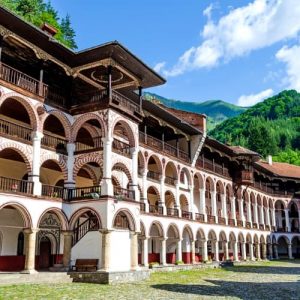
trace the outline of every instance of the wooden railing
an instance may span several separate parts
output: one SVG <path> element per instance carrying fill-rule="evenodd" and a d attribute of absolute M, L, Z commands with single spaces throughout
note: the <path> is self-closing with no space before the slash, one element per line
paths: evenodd
<path fill-rule="evenodd" d="M 218 164 L 212 160 L 210 160 L 206 158 L 203 156 L 202 156 L 197 159 L 196 166 L 203 169 L 210 171 L 211 171 L 220 175 L 230 178 L 229 170 L 224 166 Z"/>
<path fill-rule="evenodd" d="M 135 198 L 135 192 L 132 190 L 127 189 L 116 186 L 114 186 L 114 195 L 118 200 L 127 199 L 134 200 Z"/>
<path fill-rule="evenodd" d="M 165 176 L 165 183 L 171 185 L 175 185 L 175 181 L 176 179 L 172 177 L 168 176 Z"/>
<path fill-rule="evenodd" d="M 207 220 L 209 224 L 215 224 L 216 222 L 216 217 L 212 215 L 207 215 Z"/>
<path fill-rule="evenodd" d="M 246 228 L 250 229 L 251 227 L 251 222 L 247 221 L 246 224 Z"/>
<path fill-rule="evenodd" d="M 117 151 L 117 152 L 129 157 L 130 157 L 130 145 L 125 143 L 124 142 L 117 139 L 114 139 L 112 144 L 112 148 Z"/>
<path fill-rule="evenodd" d="M 204 214 L 196 213 L 195 216 L 196 220 L 202 223 L 206 222 L 205 221 L 205 219 Z"/>
<path fill-rule="evenodd" d="M 182 210 L 181 212 L 182 218 L 188 219 L 192 219 L 192 213 L 191 212 Z"/>
<path fill-rule="evenodd" d="M 85 187 L 70 189 L 67 190 L 66 196 L 67 200 L 72 201 L 76 200 L 91 199 L 99 199 L 101 195 L 101 190 L 100 186 L 92 186 L 90 187 Z"/>
<path fill-rule="evenodd" d="M 161 174 L 157 172 L 151 171 L 149 170 L 147 174 L 147 178 L 150 179 L 158 181 L 160 180 Z"/>
<path fill-rule="evenodd" d="M 257 223 L 253 223 L 252 225 L 254 229 L 257 229 L 258 228 L 258 224 Z"/>
<path fill-rule="evenodd" d="M 75 144 L 75 153 L 79 153 L 95 151 L 102 149 L 103 149 L 103 145 L 102 138 L 100 135 L 99 137 L 95 137 L 90 139 L 80 139 L 80 141 L 76 141 Z M 92 144 L 94 145 L 91 145 Z"/>
<path fill-rule="evenodd" d="M 118 105 L 130 112 L 133 112 L 140 113 L 140 105 L 136 103 L 130 99 L 125 96 L 114 90 L 112 92 L 112 97 L 113 103 L 117 101 Z"/>
<path fill-rule="evenodd" d="M 32 141 L 31 137 L 32 131 L 33 130 L 27 127 L 12 123 L 6 120 L 2 119 L 0 119 L 0 135 L 3 136 L 8 136 L 13 138 L 14 139 L 23 140 L 21 141 L 30 142 Z"/>
<path fill-rule="evenodd" d="M 41 195 L 44 196 L 52 198 L 60 198 L 62 199 L 66 197 L 65 192 L 66 190 L 62 187 L 58 186 L 54 186 L 42 184 L 42 191 Z"/>
<path fill-rule="evenodd" d="M 40 82 L 34 78 L 31 77 L 1 62 L 0 67 L 0 79 L 1 79 L 12 84 L 17 86 L 29 92 L 39 95 L 39 92 Z M 44 88 L 42 88 L 40 92 L 40 96 L 44 97 Z"/>
<path fill-rule="evenodd" d="M 72 244 L 73 246 L 89 232 L 91 231 L 95 231 L 99 230 L 100 226 L 99 227 L 99 222 L 97 218 L 98 217 L 91 216 L 93 217 L 90 217 L 82 223 L 75 227 L 73 231 L 73 237 Z"/>
<path fill-rule="evenodd" d="M 2 177 L 1 175 L 0 180 L 0 191 L 3 192 L 15 193 L 26 194 L 33 194 L 33 182 L 22 180 L 10 178 Z"/>
<path fill-rule="evenodd" d="M 221 217 L 218 217 L 218 224 L 225 225 L 226 223 L 226 222 L 225 218 Z"/>
<path fill-rule="evenodd" d="M 234 225 L 235 227 L 235 223 L 234 219 L 230 219 L 232 218 L 228 219 L 228 225 L 233 227 Z"/>
<path fill-rule="evenodd" d="M 45 98 L 49 104 L 56 105 L 60 107 L 66 108 L 67 106 L 67 95 L 64 94 L 60 89 L 52 87 L 53 86 L 44 85 L 44 92 Z"/>
<path fill-rule="evenodd" d="M 264 230 L 264 225 L 263 224 L 259 224 L 259 228 L 260 230 Z"/>
<path fill-rule="evenodd" d="M 145 210 L 145 203 L 142 203 L 141 201 L 140 206 L 140 210 L 141 212 L 145 212 L 146 208 Z"/>
<path fill-rule="evenodd" d="M 61 137 L 59 137 L 53 134 L 48 132 L 44 132 L 44 135 L 41 141 L 41 144 L 42 146 L 55 151 L 58 153 L 65 154 L 67 154 L 67 141 Z"/>
<path fill-rule="evenodd" d="M 237 226 L 239 227 L 243 227 L 243 221 L 241 220 L 237 220 Z"/>
<path fill-rule="evenodd" d="M 176 157 L 184 161 L 189 163 L 190 159 L 188 153 L 185 152 L 161 140 L 146 134 L 142 132 L 139 132 L 139 141 L 144 144 L 150 147 L 161 151 L 170 155 L 174 157 Z"/>
<path fill-rule="evenodd" d="M 163 213 L 163 208 L 161 206 L 155 205 L 149 205 L 149 213 L 152 213 L 162 215 Z"/>
<path fill-rule="evenodd" d="M 174 208 L 167 208 L 167 215 L 170 216 L 174 216 L 178 217 L 179 216 L 179 212 L 178 209 Z"/>

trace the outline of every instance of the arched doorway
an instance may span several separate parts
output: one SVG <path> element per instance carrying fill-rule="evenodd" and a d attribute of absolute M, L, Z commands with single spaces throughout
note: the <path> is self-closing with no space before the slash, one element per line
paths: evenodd
<path fill-rule="evenodd" d="M 167 238 L 166 245 L 167 249 L 166 258 L 166 262 L 170 264 L 175 264 L 176 260 L 178 260 L 178 251 L 181 251 L 181 247 L 178 247 L 179 235 L 178 228 L 174 225 L 173 224 L 169 226 L 167 233 Z"/>
<path fill-rule="evenodd" d="M 148 250 L 149 248 L 148 259 L 149 263 L 154 262 L 163 263 L 162 253 L 162 247 L 161 242 L 163 238 L 163 233 L 162 226 L 158 223 L 152 223 L 149 234 L 149 245 Z"/>
<path fill-rule="evenodd" d="M 285 236 L 281 236 L 277 241 L 277 246 L 278 256 L 280 259 L 285 258 L 289 258 L 288 249 L 289 240 Z"/>
<path fill-rule="evenodd" d="M 51 251 L 52 245 L 50 239 L 46 236 L 45 236 L 40 239 L 39 251 L 40 249 L 39 260 L 39 269 L 48 269 L 51 265 L 52 267 L 53 263 L 51 257 Z"/>

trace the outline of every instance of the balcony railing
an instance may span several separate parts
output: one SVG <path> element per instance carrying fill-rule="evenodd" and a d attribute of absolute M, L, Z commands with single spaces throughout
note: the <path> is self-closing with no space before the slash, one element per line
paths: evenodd
<path fill-rule="evenodd" d="M 113 103 L 117 101 L 118 105 L 130 112 L 133 112 L 140 113 L 140 105 L 136 103 L 130 99 L 116 91 L 112 91 L 112 97 Z"/>
<path fill-rule="evenodd" d="M 41 145 L 46 148 L 56 151 L 57 153 L 66 154 L 67 154 L 67 141 L 61 137 L 59 137 L 53 134 L 46 132 L 44 132 L 44 135 L 41 141 Z"/>
<path fill-rule="evenodd" d="M 170 216 L 174 216 L 178 217 L 179 215 L 178 209 L 174 208 L 167 208 L 167 215 Z"/>
<path fill-rule="evenodd" d="M 234 225 L 235 227 L 235 223 L 234 219 L 228 219 L 228 225 L 233 227 Z"/>
<path fill-rule="evenodd" d="M 189 163 L 190 161 L 189 154 L 161 140 L 151 136 L 143 133 L 144 132 L 139 132 L 139 141 L 144 144 L 150 147 L 161 151 L 174 157 L 176 157 L 184 161 Z"/>
<path fill-rule="evenodd" d="M 258 224 L 257 223 L 253 223 L 252 225 L 254 229 L 257 229 L 258 228 Z"/>
<path fill-rule="evenodd" d="M 247 221 L 246 224 L 246 228 L 250 229 L 251 227 L 251 222 Z"/>
<path fill-rule="evenodd" d="M 75 152 L 76 154 L 81 153 L 96 151 L 103 149 L 103 145 L 102 138 L 100 135 L 99 137 L 95 137 L 91 139 L 80 139 L 80 141 L 76 141 L 75 144 Z"/>
<path fill-rule="evenodd" d="M 132 190 L 127 189 L 116 186 L 114 186 L 114 196 L 115 196 L 117 200 L 127 199 L 134 200 L 135 198 L 135 192 Z"/>
<path fill-rule="evenodd" d="M 58 198 L 62 199 L 66 197 L 65 192 L 67 191 L 62 187 L 58 186 L 54 186 L 42 184 L 42 191 L 41 195 L 44 196 L 52 198 Z"/>
<path fill-rule="evenodd" d="M 0 177 L 0 191 L 3 192 L 13 193 L 26 194 L 33 194 L 33 182 L 28 181 L 24 180 L 14 179 L 12 178 Z"/>
<path fill-rule="evenodd" d="M 31 137 L 32 131 L 33 130 L 29 128 L 21 125 L 15 124 L 9 121 L 2 119 L 0 119 L 0 135 L 2 136 L 6 136 L 10 137 L 14 139 L 21 140 L 25 142 L 29 143 L 32 141 Z"/>
<path fill-rule="evenodd" d="M 260 224 L 259 227 L 260 230 L 264 230 L 264 225 L 262 224 Z"/>
<path fill-rule="evenodd" d="M 181 214 L 182 216 L 182 218 L 188 219 L 192 219 L 192 213 L 191 212 L 182 210 Z"/>
<path fill-rule="evenodd" d="M 163 208 L 161 206 L 155 205 L 149 205 L 149 213 L 157 214 L 162 215 L 163 213 Z"/>
<path fill-rule="evenodd" d="M 226 224 L 226 222 L 225 218 L 221 217 L 218 217 L 218 223 L 224 225 Z"/>
<path fill-rule="evenodd" d="M 203 223 L 205 222 L 205 219 L 204 214 L 196 213 L 195 216 L 196 220 Z"/>
<path fill-rule="evenodd" d="M 239 227 L 243 227 L 243 221 L 241 220 L 237 220 L 237 226 Z"/>
<path fill-rule="evenodd" d="M 203 169 L 216 173 L 219 175 L 226 176 L 224 177 L 230 178 L 229 170 L 224 166 L 218 164 L 212 160 L 210 160 L 204 157 L 205 156 L 200 156 L 202 157 L 199 157 L 196 163 L 196 166 Z"/>
<path fill-rule="evenodd" d="M 171 185 L 175 185 L 175 181 L 176 179 L 172 177 L 168 176 L 165 176 L 165 183 Z"/>
<path fill-rule="evenodd" d="M 148 171 L 147 176 L 148 179 L 150 179 L 158 181 L 160 180 L 161 174 L 157 172 L 152 171 Z"/>
<path fill-rule="evenodd" d="M 215 224 L 216 222 L 216 217 L 212 215 L 207 215 L 207 219 L 209 224 Z"/>
<path fill-rule="evenodd" d="M 145 203 L 140 203 L 140 210 L 141 212 L 145 212 Z"/>
<path fill-rule="evenodd" d="M 128 157 L 130 157 L 130 145 L 125 143 L 124 142 L 117 139 L 114 139 L 113 141 L 112 148 L 118 152 L 119 153 Z"/>
<path fill-rule="evenodd" d="M 100 186 L 92 186 L 90 187 L 83 187 L 71 189 L 68 189 L 66 195 L 67 200 L 72 201 L 76 200 L 93 199 L 99 199 L 101 195 L 101 190 Z"/>

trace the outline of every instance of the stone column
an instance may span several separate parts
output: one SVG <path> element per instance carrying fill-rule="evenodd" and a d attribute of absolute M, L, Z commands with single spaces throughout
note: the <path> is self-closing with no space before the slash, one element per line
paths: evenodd
<path fill-rule="evenodd" d="M 242 253 L 242 260 L 245 261 L 247 260 L 246 249 L 246 243 L 244 242 L 241 243 Z"/>
<path fill-rule="evenodd" d="M 276 224 L 275 209 L 273 208 L 271 209 L 272 221 L 272 226 L 275 226 L 276 228 Z"/>
<path fill-rule="evenodd" d="M 104 137 L 106 138 L 102 138 L 103 146 L 103 175 L 101 187 L 101 195 L 109 196 L 113 196 L 113 188 L 111 176 L 112 170 L 112 144 L 113 138 L 111 137 Z"/>
<path fill-rule="evenodd" d="M 207 262 L 208 260 L 207 244 L 207 240 L 203 240 L 202 243 L 202 250 L 203 250 L 202 254 L 202 258 L 203 262 Z"/>
<path fill-rule="evenodd" d="M 239 211 L 240 219 L 243 223 L 243 227 L 244 225 L 245 218 L 244 216 L 243 203 L 243 199 L 239 199 L 238 201 Z"/>
<path fill-rule="evenodd" d="M 148 267 L 149 263 L 148 265 L 148 239 L 146 236 L 143 241 L 143 265 L 146 267 Z"/>
<path fill-rule="evenodd" d="M 33 148 L 32 157 L 32 172 L 29 176 L 33 182 L 34 183 L 33 190 L 33 194 L 39 196 L 41 195 L 42 190 L 42 186 L 40 182 L 40 167 L 41 147 L 41 140 L 43 136 L 43 133 L 36 131 L 32 133 Z"/>
<path fill-rule="evenodd" d="M 135 195 L 135 199 L 136 201 L 140 201 L 140 193 L 138 187 L 138 154 L 139 148 L 137 147 L 135 148 L 131 148 L 131 152 L 132 168 L 132 181 L 129 187 L 130 189 L 134 191 Z"/>
<path fill-rule="evenodd" d="M 217 207 L 216 198 L 216 191 L 210 191 L 211 199 L 211 205 L 212 211 L 212 215 L 215 216 L 216 223 L 218 223 Z"/>
<path fill-rule="evenodd" d="M 101 261 L 101 270 L 106 271 L 106 272 L 110 270 L 110 258 L 111 236 L 111 232 L 113 231 L 102 229 L 100 231 L 102 234 L 102 242 Z"/>
<path fill-rule="evenodd" d="M 138 267 L 138 234 L 135 232 L 131 232 L 130 236 L 131 240 L 130 239 L 131 243 L 131 268 L 132 270 L 136 270 Z"/>
<path fill-rule="evenodd" d="M 289 233 L 291 230 L 289 218 L 289 210 L 288 209 L 284 209 L 285 213 L 285 216 L 286 226 Z"/>
<path fill-rule="evenodd" d="M 182 241 L 180 238 L 177 242 L 176 257 L 176 261 L 182 261 Z"/>
<path fill-rule="evenodd" d="M 226 200 L 226 196 L 225 194 L 221 194 L 221 198 L 222 212 L 222 216 L 225 220 L 225 224 L 227 225 L 228 223 L 227 208 Z"/>
<path fill-rule="evenodd" d="M 73 173 L 75 160 L 74 154 L 76 146 L 75 147 L 75 143 L 67 143 L 67 154 L 68 152 L 67 161 L 67 182 L 65 182 L 65 187 L 70 188 L 75 188 L 75 181 L 73 177 Z"/>
<path fill-rule="evenodd" d="M 162 265 L 166 265 L 166 240 L 164 237 L 161 241 L 161 246 L 160 257 L 160 261 Z"/>
<path fill-rule="evenodd" d="M 219 260 L 219 245 L 218 240 L 215 240 L 215 261 L 218 262 Z"/>
<path fill-rule="evenodd" d="M 200 197 L 200 213 L 204 215 L 204 221 L 207 222 L 207 216 L 205 206 L 205 189 L 203 188 L 201 189 L 199 189 Z"/>
<path fill-rule="evenodd" d="M 160 200 L 158 204 L 158 205 L 162 207 L 163 211 L 163 214 L 166 215 L 167 211 L 166 213 L 165 197 L 165 177 L 164 175 L 160 175 Z"/>
<path fill-rule="evenodd" d="M 63 252 L 63 264 L 64 268 L 65 268 L 69 269 L 70 265 L 71 256 L 72 240 L 72 231 L 64 231 L 63 234 L 64 239 Z"/>
<path fill-rule="evenodd" d="M 225 240 L 223 244 L 224 246 L 224 258 L 225 260 L 229 260 L 229 255 L 228 242 L 226 241 Z"/>
<path fill-rule="evenodd" d="M 292 245 L 290 242 L 288 245 L 288 255 L 289 259 L 293 259 L 292 249 Z"/>
<path fill-rule="evenodd" d="M 259 227 L 258 212 L 258 206 L 256 201 L 254 204 L 254 221 Z"/>
<path fill-rule="evenodd" d="M 273 252 L 272 245 L 270 242 L 268 245 L 269 259 L 272 260 L 273 258 Z"/>
<path fill-rule="evenodd" d="M 262 259 L 265 259 L 263 260 L 267 259 L 267 247 L 266 243 L 263 243 L 262 246 Z"/>
<path fill-rule="evenodd" d="M 279 258 L 278 255 L 278 248 L 277 244 L 273 244 L 274 250 L 274 259 L 278 259 Z"/>
<path fill-rule="evenodd" d="M 247 203 L 247 213 L 248 219 L 247 221 L 251 223 L 251 227 L 252 225 L 252 217 L 251 206 L 251 202 L 250 199 Z"/>
<path fill-rule="evenodd" d="M 189 186 L 190 193 L 189 206 L 189 210 L 192 214 L 192 219 L 195 220 L 194 202 L 194 186 L 192 185 Z"/>
<path fill-rule="evenodd" d="M 257 260 L 260 260 L 261 259 L 260 252 L 260 244 L 258 243 L 256 244 L 255 245 L 255 253 L 256 251 L 255 255 Z"/>
<path fill-rule="evenodd" d="M 149 205 L 147 197 L 147 177 L 148 169 L 144 169 L 144 171 L 142 175 L 143 189 L 143 193 L 141 201 L 145 204 L 145 212 L 149 212 Z"/>
<path fill-rule="evenodd" d="M 175 182 L 175 186 L 176 190 L 175 195 L 175 208 L 178 209 L 178 216 L 181 217 L 181 210 L 179 196 L 180 198 L 179 181 L 180 180 L 176 181 Z"/>
<path fill-rule="evenodd" d="M 254 259 L 253 243 L 249 243 L 249 250 L 250 260 L 253 261 Z"/>
<path fill-rule="evenodd" d="M 269 208 L 266 208 L 266 225 L 267 225 L 271 226 L 270 221 L 270 217 Z"/>
<path fill-rule="evenodd" d="M 231 206 L 231 210 L 232 218 L 234 221 L 235 225 L 237 225 L 236 216 L 236 212 L 235 199 L 236 198 L 232 197 L 230 199 L 232 205 Z"/>
<path fill-rule="evenodd" d="M 192 255 L 191 259 L 191 263 L 194 264 L 196 263 L 195 254 L 195 242 L 193 239 L 191 242 L 191 257 Z"/>
<path fill-rule="evenodd" d="M 235 261 L 239 261 L 238 250 L 238 245 L 237 241 L 233 241 L 233 250 L 234 254 L 233 252 L 234 255 L 233 260 Z"/>
<path fill-rule="evenodd" d="M 35 269 L 35 263 L 36 243 L 36 236 L 39 229 L 25 229 L 24 232 L 26 241 L 25 244 L 26 247 L 25 252 L 25 267 L 22 273 L 29 274 L 33 274 L 38 272 Z"/>
<path fill-rule="evenodd" d="M 260 225 L 261 223 L 264 227 L 265 226 L 264 215 L 264 208 L 262 204 L 259 209 L 260 211 Z"/>

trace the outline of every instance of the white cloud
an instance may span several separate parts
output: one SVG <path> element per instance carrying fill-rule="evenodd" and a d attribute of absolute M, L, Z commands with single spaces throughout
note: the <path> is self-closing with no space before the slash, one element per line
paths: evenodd
<path fill-rule="evenodd" d="M 299 44 L 291 47 L 285 46 L 279 50 L 276 54 L 276 58 L 280 61 L 286 64 L 286 71 L 287 75 L 283 80 L 283 85 L 291 89 L 295 89 L 299 91 L 300 91 L 300 48 Z"/>
<path fill-rule="evenodd" d="M 153 68 L 157 73 L 161 73 L 160 72 L 164 67 L 166 63 L 167 62 L 159 62 L 161 63 L 157 63 Z"/>
<path fill-rule="evenodd" d="M 215 66 L 222 62 L 226 62 L 236 57 L 245 55 L 255 50 L 269 46 L 275 43 L 286 39 L 295 37 L 300 30 L 300 0 L 255 0 L 251 3 L 242 7 L 230 10 L 230 12 L 222 17 L 215 23 L 211 18 L 211 12 L 213 8 L 211 5 L 204 10 L 203 14 L 209 18 L 201 33 L 203 40 L 199 46 L 190 48 L 179 58 L 177 63 L 171 68 L 165 70 L 165 65 L 159 69 L 166 76 L 176 76 L 193 69 L 206 68 L 210 68 Z"/>
<path fill-rule="evenodd" d="M 246 107 L 254 105 L 259 102 L 273 95 L 274 93 L 275 92 L 271 89 L 267 89 L 257 94 L 244 95 L 240 96 L 237 102 L 237 105 L 241 106 Z"/>

